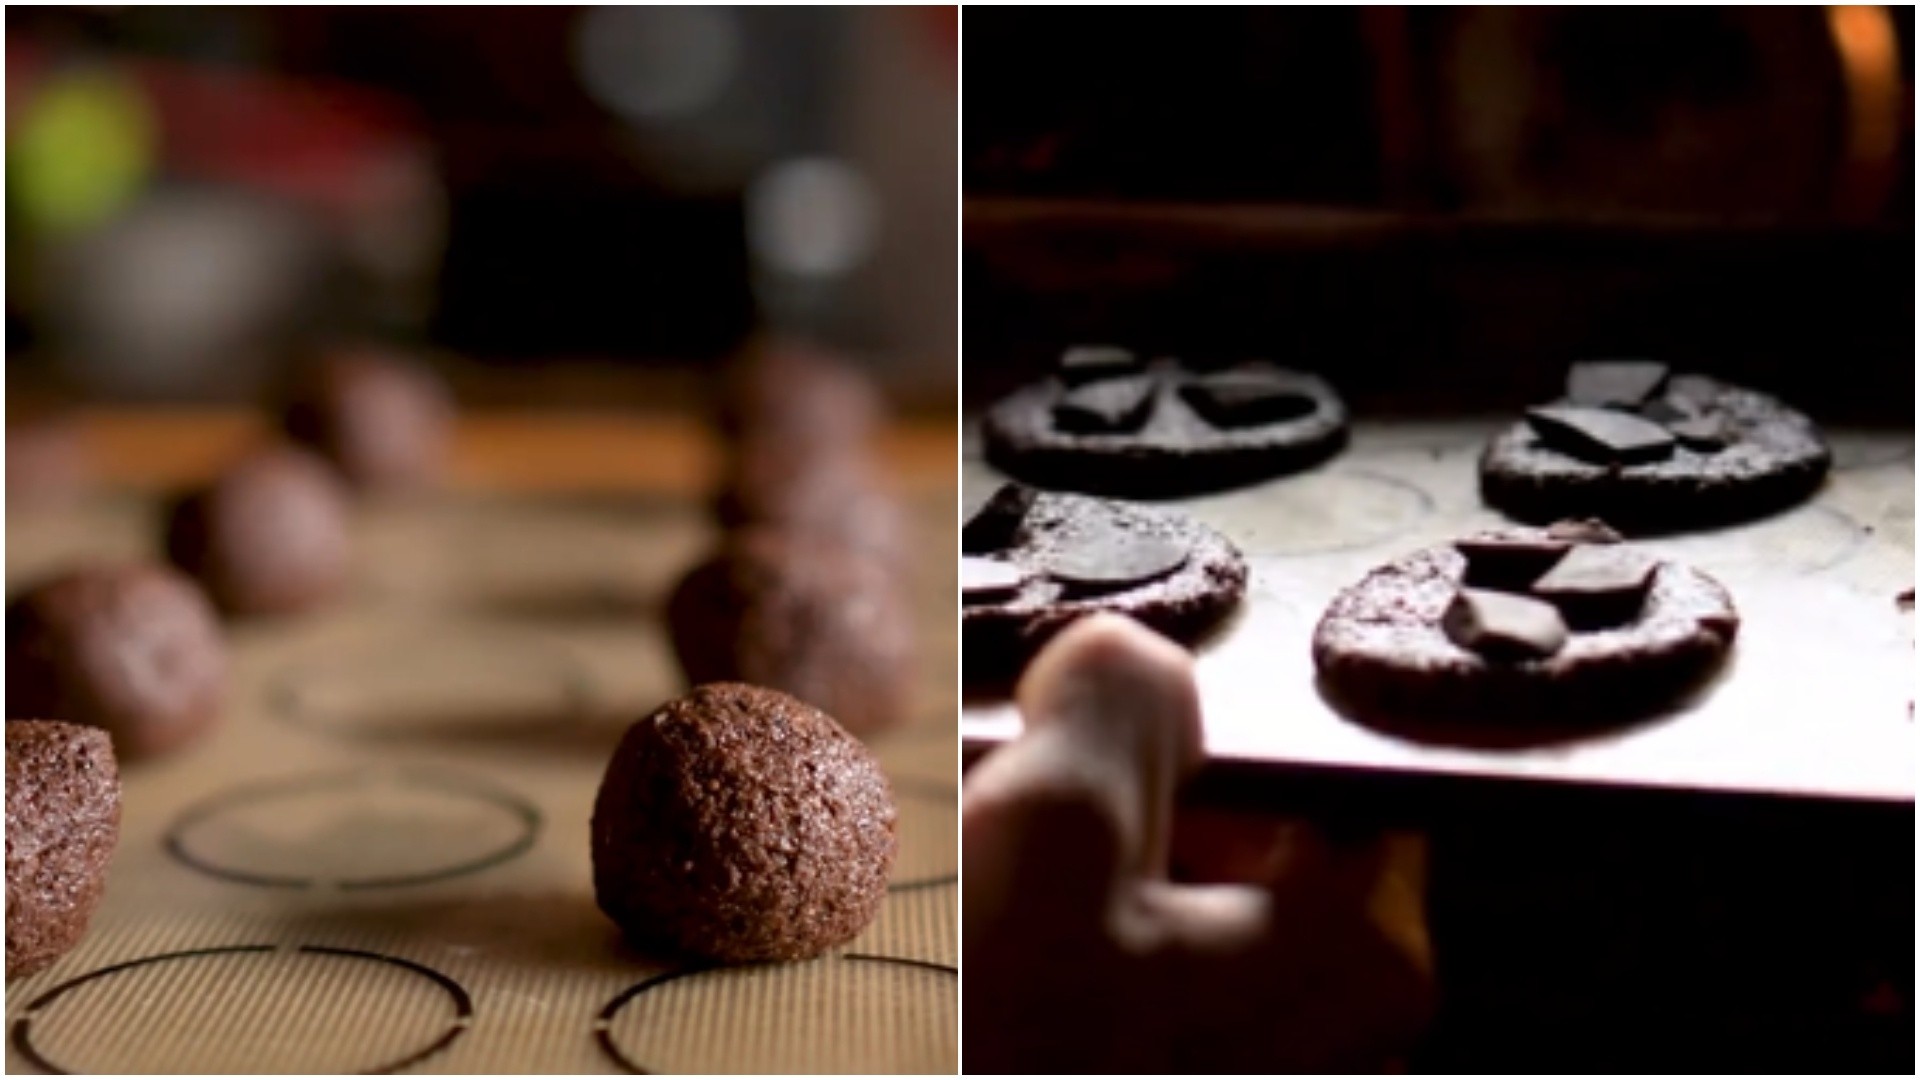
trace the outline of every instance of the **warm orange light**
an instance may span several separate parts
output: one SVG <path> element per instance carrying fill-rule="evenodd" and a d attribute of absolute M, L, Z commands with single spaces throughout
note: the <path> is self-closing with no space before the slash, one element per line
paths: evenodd
<path fill-rule="evenodd" d="M 1902 125 L 1898 43 L 1891 14 L 1881 6 L 1829 6 L 1826 19 L 1839 58 L 1846 91 L 1848 125 L 1845 158 L 1835 190 L 1835 209 L 1844 221 L 1869 221 L 1882 210 L 1894 178 Z"/>

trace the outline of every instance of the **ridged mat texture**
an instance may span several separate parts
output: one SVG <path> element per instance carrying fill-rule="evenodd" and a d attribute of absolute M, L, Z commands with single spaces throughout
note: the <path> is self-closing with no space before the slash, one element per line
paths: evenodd
<path fill-rule="evenodd" d="M 84 943 L 48 970 L 7 984 L 8 1071 L 99 1072 L 953 1072 L 958 1064 L 955 551 L 950 495 L 915 503 L 916 559 L 908 585 L 918 613 L 921 686 L 908 723 L 873 742 L 900 800 L 900 852 L 892 891 L 877 921 L 849 948 L 808 964 L 698 972 L 672 969 L 631 952 L 593 902 L 588 850 L 590 808 L 608 756 L 625 726 L 683 688 L 659 614 L 668 589 L 714 537 L 699 507 L 650 498 L 545 501 L 453 498 L 362 511 L 356 526 L 357 579 L 350 599 L 315 616 L 230 625 L 236 671 L 225 716 L 213 735 L 166 759 L 124 766 L 124 826 L 104 902 Z M 157 504 L 109 497 L 74 509 L 8 516 L 7 577 L 10 594 L 46 572 L 90 558 L 138 557 L 156 552 Z"/>

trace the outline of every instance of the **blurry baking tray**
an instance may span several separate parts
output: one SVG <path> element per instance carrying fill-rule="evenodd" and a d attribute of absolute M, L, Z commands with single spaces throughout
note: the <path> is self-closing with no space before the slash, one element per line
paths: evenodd
<path fill-rule="evenodd" d="M 1222 494 L 1163 504 L 1217 527 L 1244 550 L 1252 570 L 1246 603 L 1234 619 L 1196 650 L 1209 760 L 1198 784 L 1252 798 L 1368 782 L 1414 798 L 1569 788 L 1734 794 L 1900 804 L 1913 801 L 1913 614 L 1896 604 L 1896 594 L 1913 584 L 1913 440 L 1910 432 L 1832 431 L 1838 466 L 1817 500 L 1787 513 L 1741 527 L 1648 541 L 1649 548 L 1707 569 L 1730 588 L 1743 620 L 1727 666 L 1695 695 L 1664 714 L 1634 724 L 1587 732 L 1490 730 L 1437 732 L 1409 724 L 1394 730 L 1362 725 L 1332 709 L 1317 688 L 1309 638 L 1334 593 L 1396 555 L 1502 521 L 1478 501 L 1475 462 L 1500 420 L 1358 424 L 1349 451 L 1314 471 Z M 1018 713 L 1003 699 L 965 701 L 960 729 L 969 760 L 1018 732 Z M 1004 479 L 981 459 L 973 433 L 963 467 L 968 487 Z"/>

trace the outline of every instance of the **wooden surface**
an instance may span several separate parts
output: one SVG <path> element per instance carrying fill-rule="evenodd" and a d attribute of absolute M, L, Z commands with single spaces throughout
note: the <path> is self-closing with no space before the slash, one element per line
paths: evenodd
<path fill-rule="evenodd" d="M 689 415 L 490 410 L 464 413 L 457 426 L 450 464 L 450 485 L 457 489 L 509 493 L 577 494 L 638 492 L 691 496 L 710 490 L 720 463 L 720 443 L 699 419 Z M 206 477 L 251 442 L 266 436 L 265 417 L 240 409 L 168 407 L 89 409 L 77 417 L 92 472 L 105 486 L 143 491 L 172 489 Z M 882 434 L 874 452 L 901 490 L 918 494 L 948 488 L 955 482 L 958 450 L 953 426 L 919 418 L 900 422 Z"/>

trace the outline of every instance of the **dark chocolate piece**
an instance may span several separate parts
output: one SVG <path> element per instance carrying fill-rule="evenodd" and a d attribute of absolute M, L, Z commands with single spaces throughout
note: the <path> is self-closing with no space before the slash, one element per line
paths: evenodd
<path fill-rule="evenodd" d="M 897 849 L 897 810 L 888 781 L 870 752 L 829 716 L 785 694 L 736 682 L 699 686 L 633 725 L 615 750 L 596 797 L 591 822 L 591 852 L 596 902 L 633 942 L 647 950 L 730 963 L 803 960 L 849 942 L 872 922 L 883 904 Z"/>
<path fill-rule="evenodd" d="M 1897 594 L 1895 598 L 1896 604 L 1900 609 L 1910 611 L 1914 608 L 1915 600 L 1915 589 L 1910 587 Z"/>
<path fill-rule="evenodd" d="M 1157 397 L 1157 380 L 1149 376 L 1104 379 L 1068 391 L 1053 408 L 1053 421 L 1062 431 L 1077 434 L 1124 434 L 1139 430 L 1150 416 Z"/>
<path fill-rule="evenodd" d="M 1628 623 L 1638 616 L 1659 565 L 1656 559 L 1640 551 L 1621 545 L 1584 546 L 1576 546 L 1530 588 L 1532 594 L 1557 606 L 1569 625 L 1578 630 L 1599 629 Z"/>
<path fill-rule="evenodd" d="M 967 603 L 1004 599 L 1016 592 L 1028 578 L 1027 573 L 1017 565 L 998 560 L 963 555 L 960 574 L 963 598 Z"/>
<path fill-rule="evenodd" d="M 108 867 L 118 839 L 121 814 L 121 788 L 116 760 L 108 734 L 97 729 L 56 721 L 18 720 L 6 724 L 6 977 L 11 981 L 44 969 L 79 944 L 103 895 Z"/>
<path fill-rule="evenodd" d="M 1082 539 L 1073 545 L 1043 553 L 1043 566 L 1048 575 L 1076 594 L 1113 592 L 1156 581 L 1177 571 L 1188 559 L 1188 551 L 1173 543 L 1148 536 L 1111 535 Z"/>
<path fill-rule="evenodd" d="M 1668 424 L 1667 428 L 1684 447 L 1702 453 L 1716 453 L 1732 442 L 1734 436 L 1725 418 L 1709 414 L 1688 417 Z"/>
<path fill-rule="evenodd" d="M 1665 427 L 1700 415 L 1701 406 L 1697 403 L 1684 398 L 1660 397 L 1649 401 L 1638 410 L 1640 415 L 1653 422 Z"/>
<path fill-rule="evenodd" d="M 1181 397 L 1208 423 L 1220 428 L 1243 428 L 1287 421 L 1310 415 L 1318 408 L 1316 400 L 1295 382 L 1275 373 L 1252 370 L 1241 370 L 1221 373 L 1186 383 L 1180 387 Z"/>
<path fill-rule="evenodd" d="M 1676 439 L 1667 430 L 1642 418 L 1616 410 L 1573 406 L 1547 406 L 1527 409 L 1526 418 L 1535 433 L 1549 446 L 1582 460 L 1603 464 L 1635 464 L 1662 460 L 1670 456 Z"/>
<path fill-rule="evenodd" d="M 1711 377 L 1697 374 L 1677 374 L 1670 377 L 1664 396 L 1677 407 L 1690 410 L 1697 413 L 1711 406 L 1716 400 L 1727 392 L 1727 387 Z"/>
<path fill-rule="evenodd" d="M 1549 539 L 1578 544 L 1615 544 L 1624 541 L 1622 535 L 1602 521 L 1595 518 L 1574 519 L 1570 518 L 1556 522 L 1547 527 L 1546 535 Z"/>
<path fill-rule="evenodd" d="M 1008 483 L 999 487 L 976 507 L 971 508 L 962 530 L 962 550 L 964 554 L 981 555 L 1006 550 L 1017 542 L 1024 522 L 1037 494 L 1034 489 L 1015 483 Z"/>
<path fill-rule="evenodd" d="M 1115 346 L 1075 346 L 1066 350 L 1060 358 L 1059 369 L 1062 379 L 1070 386 L 1078 386 L 1099 380 L 1137 373 L 1145 369 L 1145 361 L 1133 351 Z"/>
<path fill-rule="evenodd" d="M 1460 646 L 1493 661 L 1516 661 L 1549 657 L 1563 648 L 1568 636 L 1567 626 L 1555 606 L 1526 596 L 1463 587 L 1455 593 L 1442 618 L 1442 628 L 1450 640 Z"/>
<path fill-rule="evenodd" d="M 1573 541 L 1538 535 L 1495 535 L 1455 540 L 1454 547 L 1467 559 L 1464 581 L 1469 585 L 1486 588 L 1515 590 L 1524 589 L 1548 570 L 1570 549 Z"/>
<path fill-rule="evenodd" d="M 1567 399 L 1574 405 L 1581 406 L 1637 409 L 1656 395 L 1669 376 L 1669 366 L 1655 361 L 1625 360 L 1575 362 L 1570 368 L 1567 379 Z"/>

